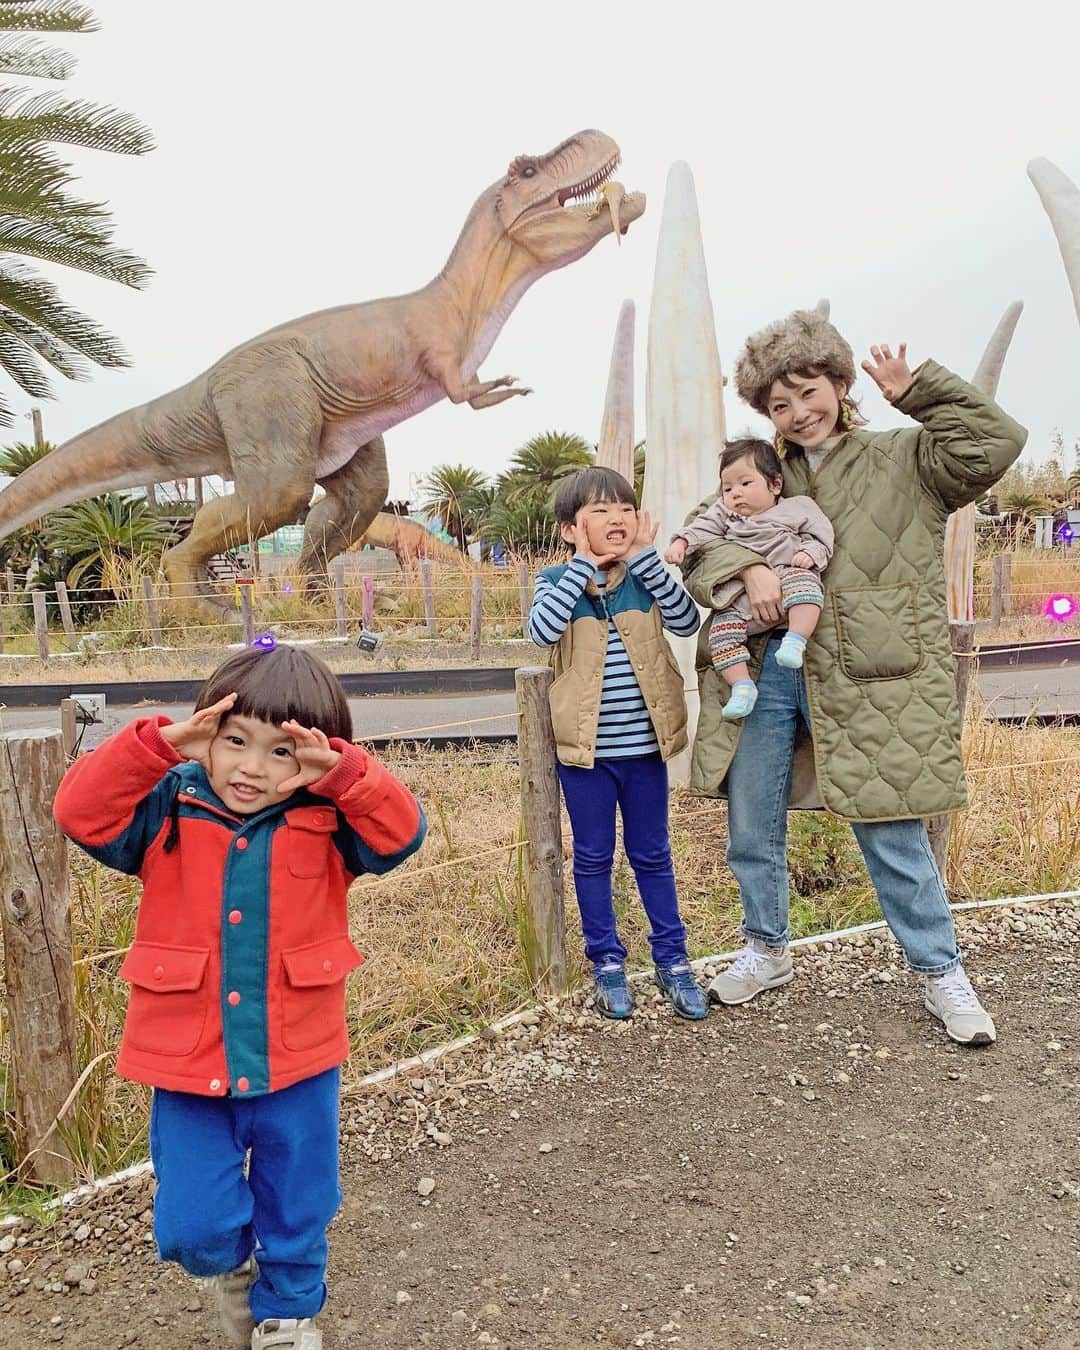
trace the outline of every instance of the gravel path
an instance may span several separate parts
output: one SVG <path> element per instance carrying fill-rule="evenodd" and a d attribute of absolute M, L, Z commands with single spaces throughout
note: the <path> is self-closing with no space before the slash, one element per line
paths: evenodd
<path fill-rule="evenodd" d="M 1080 909 L 1062 906 L 990 912 L 960 919 L 969 969 L 998 1022 L 1000 1042 L 985 1052 L 953 1047 L 922 1009 L 918 981 L 902 972 L 892 941 L 870 935 L 798 956 L 796 982 L 742 1010 L 714 1012 L 703 1026 L 676 1022 L 642 984 L 639 1015 L 627 1026 L 603 1024 L 580 1003 L 487 1038 L 427 1072 L 345 1103 L 344 1206 L 332 1232 L 331 1300 L 322 1318 L 328 1350 L 344 1347 L 680 1347 L 684 1350 L 759 1346 L 877 1350 L 948 1346 L 984 1350 L 1080 1346 Z M 203 1291 L 151 1255 L 149 1183 L 138 1181 L 67 1214 L 48 1231 L 26 1227 L 0 1238 L 0 1346 L 187 1347 L 221 1345 Z"/>

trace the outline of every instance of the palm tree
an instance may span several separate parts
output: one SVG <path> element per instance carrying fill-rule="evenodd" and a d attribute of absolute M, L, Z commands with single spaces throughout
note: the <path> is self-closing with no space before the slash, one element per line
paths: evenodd
<path fill-rule="evenodd" d="M 46 553 L 41 520 L 27 524 L 0 542 L 0 567 L 7 568 L 24 572 Z M 54 448 L 50 442 L 44 442 L 40 445 L 18 442 L 0 449 L 0 477 L 15 477 L 42 458 Z"/>
<path fill-rule="evenodd" d="M 1069 474 L 1065 484 L 1069 502 L 1073 505 L 1080 505 L 1080 465 Z"/>
<path fill-rule="evenodd" d="M 1027 519 L 1034 515 L 1047 510 L 1047 503 L 1045 498 L 1027 489 L 1021 487 L 1009 491 L 1004 495 L 1003 502 L 1005 508 L 1008 512 L 1022 516 Z"/>
<path fill-rule="evenodd" d="M 558 528 L 551 508 L 544 503 L 526 500 L 513 505 L 498 495 L 483 522 L 483 532 L 489 542 L 502 544 L 510 554 L 528 558 L 550 556 L 558 548 Z"/>
<path fill-rule="evenodd" d="M 54 449 L 54 445 L 49 442 L 43 442 L 39 445 L 22 442 L 17 442 L 0 449 L 0 476 L 15 477 L 37 462 Z"/>
<path fill-rule="evenodd" d="M 511 457 L 509 470 L 500 478 L 500 492 L 509 505 L 517 505 L 527 500 L 552 503 L 558 485 L 563 478 L 593 463 L 595 454 L 586 441 L 572 433 L 549 431 L 532 438 Z"/>
<path fill-rule="evenodd" d="M 67 190 L 75 177 L 73 169 L 53 152 L 52 144 L 65 144 L 123 154 L 141 154 L 153 148 L 149 131 L 128 114 L 104 106 L 67 99 L 53 93 L 11 87 L 0 89 L 0 366 L 23 391 L 36 398 L 51 397 L 51 388 L 38 359 L 70 379 L 87 379 L 90 363 L 109 368 L 130 364 L 121 344 L 97 323 L 64 302 L 56 286 L 18 259 L 25 257 L 69 267 L 137 288 L 145 285 L 151 274 L 145 262 L 112 244 L 113 224 L 105 205 L 77 197 Z M 0 33 L 94 32 L 98 26 L 89 8 L 72 0 L 8 0 L 0 5 Z M 68 54 L 28 36 L 0 41 L 0 73 L 61 81 L 71 76 L 75 64 Z M 0 426 L 13 420 L 9 403 L 0 395 Z"/>
<path fill-rule="evenodd" d="M 82 589 L 102 589 L 109 566 L 122 561 L 156 559 L 171 538 L 169 527 L 150 511 L 144 500 L 113 494 L 106 494 L 62 508 L 48 517 L 45 534 L 47 544 L 55 552 L 50 570 L 58 573 L 72 590 L 79 589 L 84 582 L 89 584 Z"/>
<path fill-rule="evenodd" d="M 487 478 L 479 470 L 460 464 L 436 466 L 421 484 L 424 497 L 420 508 L 427 519 L 441 518 L 445 530 L 454 537 L 462 551 L 466 550 L 469 535 L 475 531 L 490 504 L 490 497 L 485 495 L 488 488 Z"/>

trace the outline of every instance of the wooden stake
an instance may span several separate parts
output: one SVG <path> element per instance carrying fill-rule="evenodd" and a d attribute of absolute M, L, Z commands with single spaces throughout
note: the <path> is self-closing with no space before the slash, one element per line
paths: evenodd
<path fill-rule="evenodd" d="M 1012 553 L 1000 553 L 994 555 L 992 559 L 991 600 L 991 623 L 996 627 L 1000 626 L 1003 616 L 1012 615 L 1011 589 Z"/>
<path fill-rule="evenodd" d="M 55 587 L 63 626 L 69 650 L 74 651 L 77 645 L 77 638 L 67 589 L 64 583 L 58 581 Z"/>
<path fill-rule="evenodd" d="M 483 575 L 478 571 L 473 574 L 471 589 L 470 622 L 470 637 L 471 655 L 473 660 L 479 660 L 481 651 L 482 629 Z"/>
<path fill-rule="evenodd" d="M 242 639 L 245 646 L 250 646 L 254 637 L 254 628 L 252 606 L 252 594 L 253 584 L 249 581 L 241 581 L 238 585 L 242 624 Z"/>
<path fill-rule="evenodd" d="M 147 505 L 151 508 L 156 508 L 158 504 L 156 490 L 156 484 L 153 482 L 148 482 L 145 486 Z"/>
<path fill-rule="evenodd" d="M 365 574 L 362 580 L 363 598 L 363 626 L 370 631 L 373 627 L 374 621 L 374 601 L 375 581 L 373 576 Z"/>
<path fill-rule="evenodd" d="M 49 654 L 49 639 L 48 635 L 45 594 L 39 590 L 31 591 L 34 617 L 36 643 L 39 656 L 42 661 L 47 661 Z"/>
<path fill-rule="evenodd" d="M 61 736 L 63 749 L 66 763 L 70 763 L 73 757 L 77 738 L 76 700 L 70 696 L 60 700 Z"/>
<path fill-rule="evenodd" d="M 142 575 L 142 587 L 147 613 L 148 624 L 152 646 L 159 647 L 163 646 L 160 622 L 160 616 L 157 597 L 150 576 Z"/>
<path fill-rule="evenodd" d="M 194 502 L 196 510 L 201 509 L 204 504 L 204 482 L 201 476 L 194 477 Z"/>
<path fill-rule="evenodd" d="M 17 604 L 15 579 L 14 572 L 10 567 L 5 570 L 5 577 L 9 603 L 13 605 Z"/>
<path fill-rule="evenodd" d="M 8 1021 L 14 1082 L 17 1153 L 40 1182 L 66 1183 L 74 1170 L 60 1131 L 51 1126 L 76 1083 L 76 1028 L 67 843 L 52 817 L 51 805 L 66 766 L 60 731 L 32 728 L 0 734 L 0 922 L 3 932 Z"/>
<path fill-rule="evenodd" d="M 434 564 L 429 560 L 424 558 L 420 563 L 421 582 L 424 608 L 428 637 L 437 637 L 438 628 L 435 604 L 433 577 Z"/>
<path fill-rule="evenodd" d="M 977 662 L 973 655 L 975 626 L 974 622 L 953 621 L 949 623 L 951 647 L 954 654 L 956 694 L 961 727 L 963 727 L 970 690 L 975 678 Z M 952 816 L 945 814 L 928 819 L 927 826 L 930 844 L 944 881 Z"/>
<path fill-rule="evenodd" d="M 527 922 L 524 954 L 530 981 L 540 994 L 565 994 L 567 985 L 561 822 L 555 748 L 548 698 L 553 673 L 547 666 L 517 669 L 515 678 L 519 718 L 519 754 L 525 863 L 524 896 Z"/>
<path fill-rule="evenodd" d="M 527 634 L 527 625 L 528 617 L 531 607 L 531 592 L 529 567 L 527 563 L 521 562 L 518 568 L 518 575 L 519 595 L 522 623 L 523 636 Z"/>
<path fill-rule="evenodd" d="M 347 625 L 346 602 L 344 575 L 344 563 L 338 559 L 333 565 L 333 580 L 337 637 L 347 637 Z"/>

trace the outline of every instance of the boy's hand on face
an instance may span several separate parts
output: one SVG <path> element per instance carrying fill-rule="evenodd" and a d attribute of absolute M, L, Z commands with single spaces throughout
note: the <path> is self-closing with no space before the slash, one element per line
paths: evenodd
<path fill-rule="evenodd" d="M 163 739 L 186 759 L 197 762 L 209 770 L 209 755 L 210 747 L 218 732 L 222 719 L 227 716 L 236 702 L 237 694 L 233 691 L 213 705 L 196 712 L 187 720 L 162 726 L 160 730 Z"/>
<path fill-rule="evenodd" d="M 570 527 L 571 537 L 575 552 L 575 556 L 581 557 L 595 567 L 605 568 L 611 565 L 616 559 L 616 554 L 608 553 L 598 556 L 591 552 L 586 528 L 580 512 L 578 517 Z"/>
<path fill-rule="evenodd" d="M 337 766 L 341 759 L 341 754 L 332 747 L 324 733 L 317 728 L 305 728 L 293 719 L 282 723 L 282 728 L 294 741 L 294 753 L 299 766 L 299 772 L 278 785 L 278 792 L 282 794 L 290 793 L 319 780 Z"/>
<path fill-rule="evenodd" d="M 637 523 L 637 532 L 626 556 L 628 559 L 635 556 L 652 546 L 654 542 L 659 529 L 659 521 L 653 523 L 649 512 L 640 510 L 636 513 Z"/>
<path fill-rule="evenodd" d="M 665 550 L 663 556 L 667 563 L 677 566 L 682 566 L 687 550 L 687 540 L 676 536 Z"/>
<path fill-rule="evenodd" d="M 870 350 L 873 362 L 864 360 L 861 364 L 862 369 L 870 375 L 890 403 L 896 402 L 907 390 L 913 382 L 913 377 L 906 360 L 906 343 L 900 343 L 898 354 L 894 357 L 888 345 L 872 346 Z"/>

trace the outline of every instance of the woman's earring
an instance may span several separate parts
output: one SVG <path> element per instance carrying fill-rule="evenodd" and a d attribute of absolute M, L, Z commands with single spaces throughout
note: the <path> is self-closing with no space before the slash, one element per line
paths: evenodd
<path fill-rule="evenodd" d="M 782 434 L 778 430 L 774 437 L 774 447 L 779 458 L 783 459 L 787 452 L 788 446 Z"/>
<path fill-rule="evenodd" d="M 854 424 L 854 416 L 852 406 L 845 400 L 840 403 L 840 425 L 843 431 L 847 431 L 851 429 Z"/>

